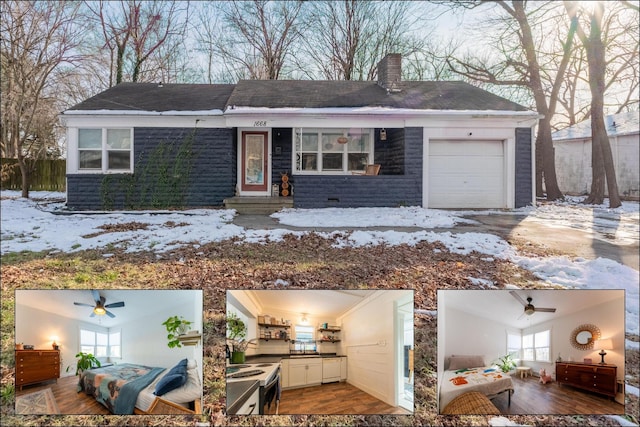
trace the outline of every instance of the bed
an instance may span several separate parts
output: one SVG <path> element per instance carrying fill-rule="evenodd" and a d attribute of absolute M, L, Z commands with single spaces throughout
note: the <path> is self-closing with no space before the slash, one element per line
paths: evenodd
<path fill-rule="evenodd" d="M 172 368 L 154 367 L 127 363 L 86 370 L 81 373 L 78 385 L 78 392 L 84 391 L 88 395 L 93 397 L 113 414 L 124 414 L 145 413 L 157 397 L 187 407 L 193 402 L 201 398 L 202 388 L 198 371 L 194 360 L 184 359 Z"/>
<path fill-rule="evenodd" d="M 452 356 L 449 361 L 448 369 L 443 372 L 440 388 L 439 407 L 441 411 L 455 398 L 461 394 L 473 391 L 480 392 L 490 399 L 503 392 L 508 392 L 509 402 L 514 388 L 512 380 L 509 374 L 502 372 L 497 366 L 486 366 L 481 357 L 457 356 Z"/>

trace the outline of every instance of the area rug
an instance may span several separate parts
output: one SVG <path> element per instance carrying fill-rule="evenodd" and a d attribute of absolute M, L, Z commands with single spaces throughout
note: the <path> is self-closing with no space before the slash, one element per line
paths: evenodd
<path fill-rule="evenodd" d="M 60 414 L 56 401 L 51 389 L 49 388 L 42 390 L 22 395 L 16 397 L 15 410 L 16 414 L 28 415 L 35 414 L 45 415 Z"/>

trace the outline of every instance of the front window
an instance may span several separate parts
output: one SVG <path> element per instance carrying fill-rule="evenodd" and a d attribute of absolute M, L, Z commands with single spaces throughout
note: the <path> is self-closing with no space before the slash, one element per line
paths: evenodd
<path fill-rule="evenodd" d="M 373 157 L 372 134 L 370 129 L 353 128 L 349 129 L 311 129 L 297 128 L 294 134 L 295 141 L 294 145 L 295 167 L 297 173 L 307 173 L 346 174 L 357 171 L 361 172 L 365 170 L 367 164 L 373 163 Z"/>
<path fill-rule="evenodd" d="M 98 171 L 102 172 L 113 171 L 131 171 L 132 139 L 132 129 L 86 129 L 78 129 L 78 169 L 86 171 Z"/>

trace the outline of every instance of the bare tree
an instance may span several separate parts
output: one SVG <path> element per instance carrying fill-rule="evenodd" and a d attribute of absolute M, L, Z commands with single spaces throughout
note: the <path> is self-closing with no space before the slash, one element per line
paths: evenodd
<path fill-rule="evenodd" d="M 500 7 L 507 15 L 507 19 L 502 21 L 500 26 L 494 26 L 501 31 L 495 41 L 501 58 L 492 65 L 485 62 L 464 60 L 457 58 L 451 58 L 447 60 L 453 71 L 479 82 L 510 86 L 523 86 L 528 88 L 534 101 L 536 110 L 543 116 L 539 122 L 536 144 L 536 192 L 538 196 L 543 196 L 542 185 L 544 181 L 547 200 L 554 200 L 564 198 L 557 183 L 554 152 L 551 134 L 551 122 L 557 103 L 558 94 L 562 88 L 563 78 L 571 56 L 573 39 L 575 32 L 575 21 L 570 25 L 561 45 L 557 47 L 562 53 L 556 72 L 549 86 L 545 80 L 543 68 L 540 63 L 540 46 L 543 39 L 545 28 L 550 25 L 551 16 L 543 8 L 532 11 L 526 9 L 528 3 L 521 1 L 498 1 L 491 3 Z M 468 7 L 484 6 L 485 2 L 468 2 L 462 4 Z M 550 94 L 546 90 L 547 86 L 551 87 Z"/>
<path fill-rule="evenodd" d="M 128 50 L 132 51 L 130 69 L 131 81 L 136 82 L 144 79 L 141 75 L 144 63 L 152 57 L 165 42 L 175 36 L 180 38 L 184 37 L 189 8 L 189 2 L 164 1 L 121 0 L 117 2 L 108 2 L 100 0 L 96 5 L 87 2 L 88 7 L 92 10 L 101 27 L 104 41 L 104 47 L 108 49 L 111 55 L 111 70 L 110 86 L 114 83 L 113 75 L 115 74 L 115 85 L 124 81 Z"/>
<path fill-rule="evenodd" d="M 281 77 L 287 56 L 291 54 L 292 45 L 300 35 L 298 28 L 298 17 L 304 1 L 299 0 L 286 2 L 261 0 L 245 1 L 234 1 L 219 4 L 219 9 L 225 24 L 222 37 L 217 41 L 216 52 L 226 64 L 231 72 L 240 78 L 261 79 L 277 79 Z"/>
<path fill-rule="evenodd" d="M 576 2 L 565 1 L 564 4 L 568 14 L 573 21 L 577 22 L 577 34 L 586 50 L 589 74 L 589 84 L 591 91 L 591 104 L 590 113 L 591 117 L 592 171 L 592 181 L 590 194 L 584 202 L 591 204 L 603 204 L 605 179 L 609 196 L 609 207 L 614 208 L 621 205 L 612 153 L 604 118 L 604 102 L 606 63 L 605 45 L 602 38 L 602 22 L 604 11 L 604 4 L 600 2 L 593 3 L 591 11 L 586 11 Z M 579 19 L 581 14 L 588 22 L 589 33 L 587 34 L 584 28 L 584 23 Z"/>
<path fill-rule="evenodd" d="M 425 39 L 429 39 L 429 33 L 425 31 L 429 27 L 422 18 L 423 11 L 417 5 L 410 2 L 366 2 L 354 0 L 312 2 L 306 12 L 304 18 L 307 33 L 301 48 L 304 54 L 296 57 L 299 69 L 309 77 L 317 77 L 317 73 L 323 78 L 331 80 L 373 80 L 377 73 L 377 64 L 384 55 L 392 52 L 401 53 L 403 57 L 408 57 L 421 51 Z M 422 31 L 420 38 L 410 32 L 417 29 L 419 24 Z"/>
<path fill-rule="evenodd" d="M 7 1 L 3 3 L 1 24 L 2 90 L 2 123 L 1 138 L 2 154 L 9 157 L 15 157 L 18 161 L 22 178 L 22 197 L 29 197 L 30 176 L 33 166 L 32 160 L 43 157 L 58 142 L 54 132 L 56 118 L 55 99 L 52 95 L 54 85 L 60 72 L 65 64 L 73 64 L 81 58 L 75 53 L 83 27 L 75 25 L 80 4 L 76 2 L 48 1 Z"/>

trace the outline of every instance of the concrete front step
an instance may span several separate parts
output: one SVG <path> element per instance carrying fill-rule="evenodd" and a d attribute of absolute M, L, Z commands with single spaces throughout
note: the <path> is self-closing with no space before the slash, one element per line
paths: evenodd
<path fill-rule="evenodd" d="M 228 199 L 224 199 L 224 206 L 228 209 L 235 209 L 240 214 L 269 214 L 274 213 L 284 208 L 293 208 L 293 197 L 250 197 L 236 196 Z"/>

